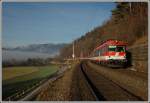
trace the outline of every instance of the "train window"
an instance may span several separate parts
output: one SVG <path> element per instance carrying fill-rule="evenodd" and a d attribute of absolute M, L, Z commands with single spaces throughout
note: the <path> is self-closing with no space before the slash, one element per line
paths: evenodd
<path fill-rule="evenodd" d="M 103 54 L 104 49 L 102 47 L 101 52 Z"/>
<path fill-rule="evenodd" d="M 106 52 L 108 52 L 108 46 L 106 46 Z"/>
<path fill-rule="evenodd" d="M 116 46 L 109 46 L 108 50 L 111 51 L 116 51 Z"/>
<path fill-rule="evenodd" d="M 96 56 L 96 50 L 94 53 L 94 56 Z"/>
<path fill-rule="evenodd" d="M 106 47 L 104 47 L 104 52 L 106 52 Z"/>
<path fill-rule="evenodd" d="M 117 52 L 124 52 L 125 50 L 123 46 L 117 46 L 116 51 Z"/>
<path fill-rule="evenodd" d="M 101 54 L 100 49 L 99 51 L 99 57 Z"/>
<path fill-rule="evenodd" d="M 96 50 L 95 56 L 98 56 L 99 54 L 99 50 Z"/>

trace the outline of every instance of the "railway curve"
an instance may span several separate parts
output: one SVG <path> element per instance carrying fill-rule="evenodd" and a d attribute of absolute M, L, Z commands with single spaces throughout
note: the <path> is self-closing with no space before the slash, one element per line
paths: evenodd
<path fill-rule="evenodd" d="M 118 84 L 112 81 L 108 78 L 105 77 L 101 74 L 94 70 L 94 68 L 91 68 L 87 66 L 85 62 L 82 62 L 81 65 L 81 70 L 87 81 L 92 89 L 92 90 L 94 93 L 94 95 L 99 99 L 97 100 L 104 101 L 140 101 L 144 100 L 140 97 L 136 95 L 130 91 L 129 91 L 125 88 Z"/>

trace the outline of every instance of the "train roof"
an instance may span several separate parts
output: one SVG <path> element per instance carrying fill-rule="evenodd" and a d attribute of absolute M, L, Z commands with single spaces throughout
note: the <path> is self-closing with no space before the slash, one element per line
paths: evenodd
<path fill-rule="evenodd" d="M 104 41 L 101 45 L 96 48 L 95 50 L 102 48 L 107 45 L 116 46 L 121 45 L 125 45 L 126 47 L 127 43 L 126 42 L 118 40 L 113 39 L 109 39 L 109 40 Z"/>

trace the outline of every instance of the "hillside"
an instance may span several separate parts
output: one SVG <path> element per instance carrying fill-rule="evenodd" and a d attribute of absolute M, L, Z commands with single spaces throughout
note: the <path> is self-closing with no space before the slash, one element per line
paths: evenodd
<path fill-rule="evenodd" d="M 112 14 L 111 18 L 107 21 L 101 26 L 95 28 L 81 37 L 74 41 L 75 45 L 75 55 L 76 57 L 80 57 L 81 55 L 84 57 L 89 56 L 95 47 L 96 47 L 102 42 L 108 39 L 115 39 L 122 40 L 128 42 L 128 46 L 132 46 L 138 43 L 134 43 L 136 42 L 142 37 L 148 38 L 148 3 L 144 2 L 131 2 L 133 3 L 125 2 L 119 2 L 121 3 L 117 3 L 116 8 L 112 10 Z M 62 49 L 60 55 L 60 57 L 67 58 L 71 58 L 72 54 L 72 44 L 70 44 Z M 146 43 L 148 42 L 146 41 L 145 41 Z M 140 42 L 139 43 L 140 45 Z"/>
<path fill-rule="evenodd" d="M 144 36 L 135 41 L 133 45 L 128 48 L 128 51 L 131 52 L 132 56 L 132 68 L 133 66 L 132 70 L 145 73 L 147 74 L 148 72 L 148 37 L 146 36 Z"/>

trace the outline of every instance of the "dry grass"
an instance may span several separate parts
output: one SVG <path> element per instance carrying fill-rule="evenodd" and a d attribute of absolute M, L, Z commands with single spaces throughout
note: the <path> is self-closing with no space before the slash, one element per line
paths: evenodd
<path fill-rule="evenodd" d="M 143 36 L 143 37 L 137 40 L 134 44 L 135 45 L 131 45 L 133 46 L 129 48 L 128 51 L 131 52 L 132 58 L 132 63 L 133 67 L 136 71 L 144 73 L 148 73 L 148 37 L 147 36 Z"/>
<path fill-rule="evenodd" d="M 134 42 L 133 46 L 136 45 L 147 44 L 148 42 L 148 35 L 146 35 L 140 38 Z"/>

